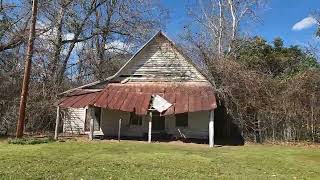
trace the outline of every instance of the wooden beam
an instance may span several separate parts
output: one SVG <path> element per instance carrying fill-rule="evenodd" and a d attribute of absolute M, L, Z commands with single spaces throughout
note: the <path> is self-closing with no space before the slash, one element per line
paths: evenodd
<path fill-rule="evenodd" d="M 25 124 L 25 115 L 27 98 L 28 94 L 30 77 L 32 60 L 35 36 L 35 30 L 37 15 L 38 4 L 38 0 L 33 0 L 32 7 L 31 25 L 30 29 L 28 42 L 27 49 L 27 54 L 25 58 L 25 64 L 23 80 L 22 87 L 20 103 L 19 110 L 19 116 L 17 126 L 16 134 L 16 138 L 20 138 L 23 136 Z"/>
<path fill-rule="evenodd" d="M 151 139 L 152 127 L 152 112 L 150 112 L 149 123 L 148 137 L 148 143 L 151 143 Z"/>
<path fill-rule="evenodd" d="M 58 133 L 60 118 L 59 119 L 60 114 L 60 108 L 61 107 L 57 106 L 56 119 L 55 130 L 54 139 L 57 140 L 58 138 Z"/>
<path fill-rule="evenodd" d="M 89 140 L 93 140 L 94 128 L 94 120 L 92 117 L 90 120 L 90 127 Z"/>
<path fill-rule="evenodd" d="M 120 143 L 121 131 L 121 123 L 122 119 L 120 117 L 119 121 L 118 130 L 118 140 Z"/>
<path fill-rule="evenodd" d="M 211 112 L 210 110 L 210 114 L 209 127 L 209 147 L 213 147 L 214 145 L 214 110 L 212 110 Z"/>

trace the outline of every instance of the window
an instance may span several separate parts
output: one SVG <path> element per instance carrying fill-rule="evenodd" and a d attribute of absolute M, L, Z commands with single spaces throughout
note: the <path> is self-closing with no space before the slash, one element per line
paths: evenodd
<path fill-rule="evenodd" d="M 175 115 L 176 121 L 176 127 L 188 127 L 188 113 L 180 113 L 182 114 L 177 114 Z"/>
<path fill-rule="evenodd" d="M 130 125 L 142 125 L 142 116 L 137 115 L 133 112 L 131 112 L 130 115 Z"/>

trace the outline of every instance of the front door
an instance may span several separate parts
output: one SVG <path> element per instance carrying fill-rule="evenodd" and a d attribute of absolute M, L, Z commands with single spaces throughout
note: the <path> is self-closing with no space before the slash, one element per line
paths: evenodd
<path fill-rule="evenodd" d="M 155 131 L 160 131 L 165 130 L 165 118 L 164 116 L 160 116 L 160 113 L 156 112 L 153 112 L 152 115 L 152 130 Z"/>

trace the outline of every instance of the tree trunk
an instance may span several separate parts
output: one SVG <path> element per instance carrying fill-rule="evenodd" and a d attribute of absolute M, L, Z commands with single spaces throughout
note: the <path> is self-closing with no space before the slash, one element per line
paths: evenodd
<path fill-rule="evenodd" d="M 218 52 L 219 58 L 221 58 L 222 50 L 222 33 L 223 29 L 222 24 L 222 7 L 221 0 L 218 1 L 219 7 L 219 26 L 218 41 Z"/>
<path fill-rule="evenodd" d="M 231 51 L 231 47 L 233 42 L 234 42 L 235 38 L 237 22 L 235 11 L 234 4 L 233 0 L 228 0 L 228 4 L 229 4 L 230 11 L 232 18 L 232 30 L 231 39 L 228 46 L 229 46 L 228 49 L 228 53 L 232 52 Z"/>
<path fill-rule="evenodd" d="M 57 82 L 56 78 L 58 77 L 58 73 L 57 71 L 60 60 L 61 51 L 63 47 L 62 36 L 62 29 L 64 16 L 67 5 L 63 5 L 63 3 L 60 8 L 60 9 L 57 20 L 56 21 L 56 27 L 57 31 L 56 36 L 54 43 L 54 56 L 51 64 L 50 65 L 51 67 L 49 68 L 50 72 L 50 76 L 53 77 L 54 81 L 52 82 Z"/>
<path fill-rule="evenodd" d="M 57 80 L 56 82 L 59 87 L 63 81 L 65 70 L 66 72 L 67 65 L 70 58 L 72 52 L 77 42 L 78 44 L 79 42 L 79 38 L 84 29 L 83 29 L 86 24 L 87 21 L 90 17 L 97 9 L 99 7 L 108 1 L 105 0 L 98 3 L 95 3 L 98 1 L 94 0 L 96 1 L 93 1 L 91 7 L 86 14 L 85 17 L 79 25 L 79 27 L 74 34 L 74 37 L 69 47 L 68 52 L 66 56 L 63 61 L 62 65 L 59 71 L 58 70 Z"/>
<path fill-rule="evenodd" d="M 312 141 L 315 142 L 315 137 L 314 124 L 315 120 L 314 122 L 314 102 L 315 98 L 314 94 L 312 94 L 310 102 L 311 114 L 311 133 Z"/>

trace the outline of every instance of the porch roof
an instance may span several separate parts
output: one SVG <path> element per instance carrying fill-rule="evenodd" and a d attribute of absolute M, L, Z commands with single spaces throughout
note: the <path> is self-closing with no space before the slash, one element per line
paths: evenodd
<path fill-rule="evenodd" d="M 164 82 L 137 82 L 135 83 L 109 83 L 102 91 L 98 90 L 84 90 L 84 89 L 76 91 L 63 98 L 58 102 L 58 106 L 62 107 L 81 108 L 91 105 L 98 107 L 106 108 L 114 110 L 119 110 L 129 112 L 136 112 L 136 114 L 146 115 L 150 106 L 153 95 L 159 95 L 173 105 L 170 108 L 161 114 L 162 115 L 178 114 L 180 113 L 201 111 L 208 110 L 212 110 L 216 108 L 216 101 L 213 88 L 208 83 L 200 82 L 182 82 L 178 83 Z"/>
<path fill-rule="evenodd" d="M 58 106 L 66 108 L 68 107 L 71 108 L 83 108 L 94 103 L 96 98 L 99 94 L 99 91 L 85 90 L 77 90 L 64 97 L 57 103 L 58 105 Z"/>
<path fill-rule="evenodd" d="M 152 95 L 158 95 L 162 97 L 173 105 L 169 109 L 165 111 L 162 115 L 178 114 L 179 113 L 200 111 L 207 110 L 212 110 L 216 108 L 216 100 L 214 94 L 213 88 L 207 83 L 199 82 L 183 82 L 179 83 L 161 82 L 138 82 L 134 83 L 127 83 L 123 84 L 119 83 L 112 83 L 108 84 L 106 88 L 99 94 L 95 101 L 94 106 L 106 108 L 116 110 L 131 112 L 135 112 L 138 114 L 147 114 L 149 108 Z"/>

